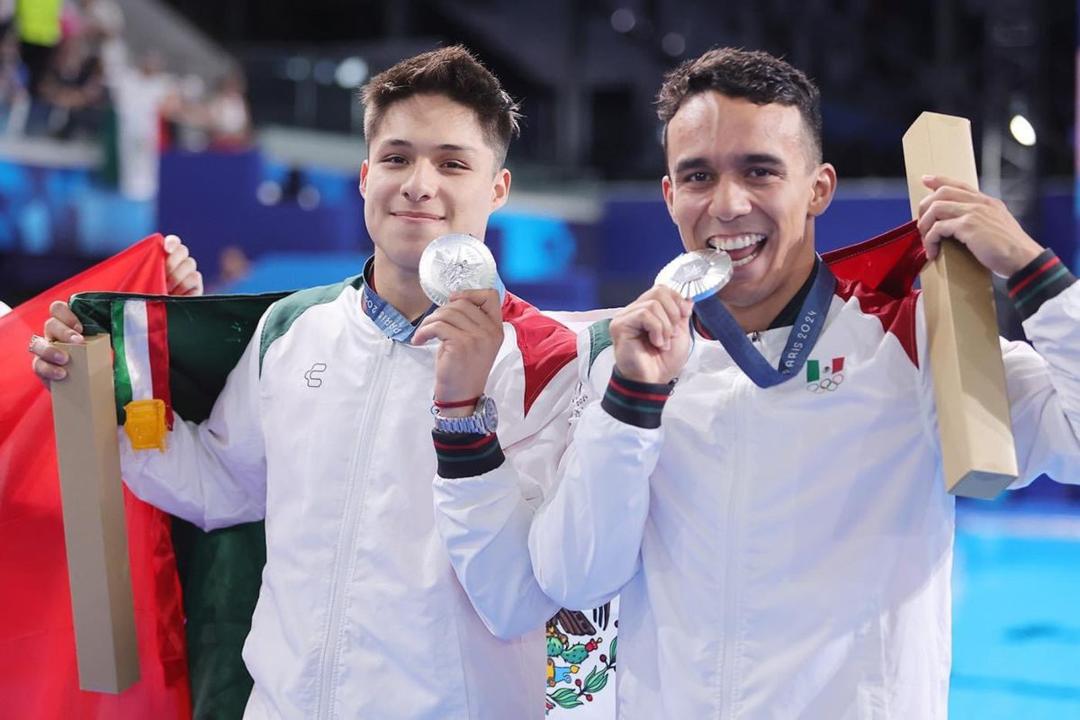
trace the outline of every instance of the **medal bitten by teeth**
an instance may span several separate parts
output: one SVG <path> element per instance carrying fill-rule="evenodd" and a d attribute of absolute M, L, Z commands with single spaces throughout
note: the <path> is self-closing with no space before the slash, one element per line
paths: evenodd
<path fill-rule="evenodd" d="M 697 250 L 681 254 L 668 263 L 657 275 L 655 284 L 672 288 L 685 298 L 697 302 L 714 294 L 724 287 L 730 279 L 733 271 L 733 263 L 728 253 L 722 250 L 711 249 Z"/>

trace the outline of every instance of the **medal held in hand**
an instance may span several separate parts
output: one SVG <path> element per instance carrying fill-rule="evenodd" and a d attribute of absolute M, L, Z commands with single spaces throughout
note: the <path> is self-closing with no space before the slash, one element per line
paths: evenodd
<path fill-rule="evenodd" d="M 429 299 L 438 306 L 445 305 L 453 293 L 466 290 L 487 289 L 500 289 L 495 261 L 489 249 L 479 240 L 467 234 L 448 234 L 440 237 L 431 242 L 421 256 L 418 269 L 421 287 Z"/>
<path fill-rule="evenodd" d="M 728 253 L 720 250 L 706 249 L 684 253 L 678 256 L 661 269 L 656 278 L 655 284 L 670 287 L 687 299 L 697 302 L 713 295 L 725 286 L 732 277 L 733 265 Z"/>

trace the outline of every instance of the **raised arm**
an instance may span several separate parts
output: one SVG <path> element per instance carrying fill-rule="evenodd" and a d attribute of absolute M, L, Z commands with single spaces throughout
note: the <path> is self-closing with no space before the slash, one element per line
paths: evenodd
<path fill-rule="evenodd" d="M 1024 487 L 1044 472 L 1060 482 L 1080 483 L 1080 288 L 1064 263 L 1026 234 L 1001 201 L 947 178 L 928 177 L 925 184 L 933 190 L 920 206 L 919 227 L 931 257 L 942 238 L 951 236 L 964 243 L 982 264 L 1007 279 L 1008 296 L 1023 320 L 1025 331 L 1032 344 L 1002 341 L 1007 390 L 1020 477 L 1011 487 Z M 925 330 L 920 312 L 919 338 L 921 362 L 925 362 Z"/>
<path fill-rule="evenodd" d="M 534 518 L 529 542 L 534 569 L 541 587 L 553 600 L 570 609 L 592 608 L 610 600 L 637 571 L 643 533 L 649 509 L 649 479 L 657 463 L 663 442 L 662 409 L 690 352 L 688 321 L 691 305 L 668 288 L 655 287 L 614 317 L 609 329 L 611 348 L 602 351 L 591 368 L 584 369 L 583 395 L 575 404 L 585 406 L 574 427 L 571 443 L 560 467 L 558 488 Z M 582 350 L 605 343 L 601 325 L 583 335 Z M 592 352 L 582 352 L 582 363 L 589 364 Z"/>

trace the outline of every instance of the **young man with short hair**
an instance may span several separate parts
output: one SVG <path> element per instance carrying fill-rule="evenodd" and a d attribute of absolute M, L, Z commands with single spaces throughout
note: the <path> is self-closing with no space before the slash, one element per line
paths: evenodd
<path fill-rule="evenodd" d="M 440 475 L 453 477 L 494 455 L 502 459 L 519 496 L 536 504 L 554 469 L 543 461 L 550 446 L 564 444 L 567 401 L 576 381 L 574 336 L 518 298 L 494 290 L 462 292 L 436 310 L 423 292 L 418 275 L 419 256 L 433 239 L 454 232 L 483 238 L 489 215 L 506 202 L 511 179 L 502 162 L 517 127 L 517 108 L 492 74 L 460 46 L 414 56 L 375 76 L 363 91 L 368 156 L 360 170 L 366 223 L 376 249 L 360 275 L 336 285 L 300 291 L 268 309 L 206 423 L 176 423 L 165 453 L 133 451 L 122 435 L 121 449 L 125 481 L 139 497 L 207 529 L 266 518 L 267 564 L 243 658 L 256 683 L 245 712 L 246 718 L 535 719 L 543 714 L 544 621 L 558 609 L 536 586 L 525 545 L 532 511 L 526 507 L 506 517 L 503 534 L 516 537 L 517 569 L 511 569 L 499 546 L 454 545 L 459 581 L 438 531 L 433 511 L 432 386 L 445 415 L 469 415 L 484 393 L 499 407 L 499 437 L 438 434 Z M 463 368 L 447 361 L 464 353 L 471 359 Z M 53 328 L 52 337 L 66 339 L 71 328 Z M 320 383 L 305 380 L 318 366 Z M 477 587 L 474 574 L 493 585 Z"/>
<path fill-rule="evenodd" d="M 721 313 L 709 316 L 669 288 L 656 286 L 586 336 L 580 360 L 588 404 L 578 418 L 558 488 L 535 518 L 530 542 L 537 578 L 552 598 L 569 608 L 591 608 L 620 593 L 618 704 L 620 718 L 945 718 L 950 666 L 950 586 L 955 502 L 944 490 L 922 300 L 910 287 L 922 259 L 911 252 L 911 272 L 888 291 L 834 276 L 814 250 L 815 218 L 826 211 L 836 186 L 836 171 L 822 160 L 817 89 L 800 71 L 764 53 L 720 48 L 688 62 L 669 74 L 658 97 L 668 165 L 662 192 L 686 250 L 725 249 L 736 267 L 719 296 Z M 1007 278 L 1032 346 L 1001 341 L 1023 485 L 1045 472 L 1066 483 L 1080 481 L 1080 286 L 1055 257 L 1027 236 L 1001 203 L 947 178 L 927 177 L 932 193 L 920 206 L 919 237 L 908 232 L 911 247 L 935 256 L 943 236 L 963 242 L 986 267 Z M 807 364 L 792 378 L 778 372 L 791 356 Z M 794 336 L 819 325 L 817 343 Z"/>

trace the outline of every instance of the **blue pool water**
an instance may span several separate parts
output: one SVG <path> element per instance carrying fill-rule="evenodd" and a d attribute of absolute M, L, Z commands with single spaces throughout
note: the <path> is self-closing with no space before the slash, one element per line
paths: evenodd
<path fill-rule="evenodd" d="M 950 701 L 950 718 L 958 719 L 1080 720 L 1080 511 L 1010 512 L 958 508 L 953 585 L 953 666 Z"/>

